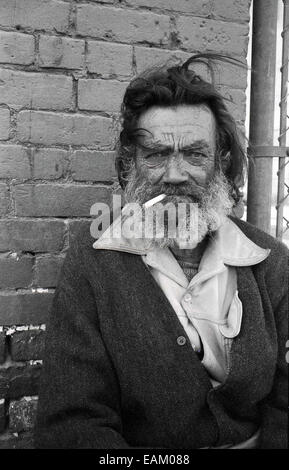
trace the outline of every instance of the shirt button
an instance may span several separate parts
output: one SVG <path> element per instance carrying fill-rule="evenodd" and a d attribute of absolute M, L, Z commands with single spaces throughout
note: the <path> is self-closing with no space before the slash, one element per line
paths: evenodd
<path fill-rule="evenodd" d="M 186 338 L 183 336 L 179 336 L 177 339 L 177 344 L 181 346 L 183 346 L 186 342 Z"/>
<path fill-rule="evenodd" d="M 184 296 L 184 300 L 185 302 L 189 302 L 190 301 L 192 297 L 191 294 L 187 294 Z"/>

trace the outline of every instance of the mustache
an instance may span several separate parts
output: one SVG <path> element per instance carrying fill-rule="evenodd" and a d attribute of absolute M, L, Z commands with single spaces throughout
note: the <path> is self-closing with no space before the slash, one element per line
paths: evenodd
<path fill-rule="evenodd" d="M 180 196 L 194 199 L 195 200 L 200 200 L 203 196 L 205 192 L 204 188 L 203 188 L 196 184 L 186 183 L 178 184 L 178 185 L 167 183 L 163 183 L 152 187 L 150 193 L 150 197 L 154 197 L 162 193 L 168 196 Z"/>

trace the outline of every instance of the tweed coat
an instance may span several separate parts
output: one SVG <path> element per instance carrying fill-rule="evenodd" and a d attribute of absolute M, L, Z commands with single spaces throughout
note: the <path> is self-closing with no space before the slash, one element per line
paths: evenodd
<path fill-rule="evenodd" d="M 93 240 L 88 231 L 81 232 L 68 251 L 55 294 L 47 329 L 45 357 L 40 390 L 37 422 L 35 434 L 35 445 L 39 448 L 152 448 L 191 449 L 236 444 L 249 438 L 256 430 L 260 428 L 259 448 L 287 448 L 288 381 L 287 377 L 286 346 L 288 335 L 288 277 L 289 251 L 283 244 L 248 223 L 232 218 L 248 238 L 261 247 L 271 249 L 271 253 L 264 261 L 254 266 L 237 268 L 238 293 L 243 305 L 243 316 L 241 330 L 231 346 L 228 376 L 223 385 L 213 388 L 206 370 L 193 350 L 185 331 L 166 297 L 139 256 L 128 253 L 92 249 Z M 186 337 L 186 342 L 178 341 L 179 336 Z"/>

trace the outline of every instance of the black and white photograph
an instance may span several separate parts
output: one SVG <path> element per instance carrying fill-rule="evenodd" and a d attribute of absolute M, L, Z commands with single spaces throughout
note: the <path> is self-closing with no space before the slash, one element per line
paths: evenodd
<path fill-rule="evenodd" d="M 93 465 L 135 469 L 145 465 L 176 465 L 188 468 L 195 464 L 194 450 L 288 449 L 289 278 L 289 0 L 0 0 L 0 450 L 94 449 Z"/>

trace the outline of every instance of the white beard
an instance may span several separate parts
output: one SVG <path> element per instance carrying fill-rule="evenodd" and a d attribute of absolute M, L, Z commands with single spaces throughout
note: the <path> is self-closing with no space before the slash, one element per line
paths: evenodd
<path fill-rule="evenodd" d="M 214 232 L 223 224 L 226 218 L 230 213 L 234 203 L 233 199 L 229 195 L 230 187 L 224 175 L 222 174 L 216 174 L 200 197 L 197 206 L 197 225 L 191 217 L 193 213 L 189 211 L 189 204 L 192 204 L 192 197 L 181 195 L 168 195 L 163 202 L 151 207 L 149 210 L 154 212 L 155 217 L 149 217 L 149 223 L 147 217 L 143 218 L 143 225 L 153 236 L 146 240 L 149 249 L 157 248 L 188 248 L 193 249 L 204 239 L 207 234 Z M 164 220 L 164 206 L 169 203 L 175 205 L 177 211 L 178 203 L 186 203 L 188 207 L 184 231 L 177 230 L 174 236 L 170 236 L 166 220 Z M 131 172 L 129 180 L 125 189 L 125 197 L 127 202 L 134 202 L 142 204 L 147 200 L 150 191 L 153 187 L 149 185 L 147 181 L 138 183 L 136 175 L 136 169 Z M 178 227 L 181 225 L 177 222 Z"/>

